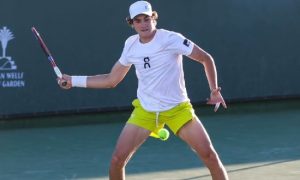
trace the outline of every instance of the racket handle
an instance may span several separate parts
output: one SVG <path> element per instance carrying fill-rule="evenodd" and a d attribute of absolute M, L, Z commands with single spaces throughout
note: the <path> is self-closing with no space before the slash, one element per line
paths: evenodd
<path fill-rule="evenodd" d="M 58 67 L 56 66 L 54 66 L 53 68 L 55 72 L 55 74 L 58 76 L 56 77 L 62 78 L 62 74 Z"/>
<path fill-rule="evenodd" d="M 67 85 L 67 81 L 63 81 L 65 82 L 62 82 L 62 86 L 66 86 Z"/>
<path fill-rule="evenodd" d="M 62 74 L 60 70 L 57 66 L 55 66 L 53 67 L 55 72 L 57 76 L 57 77 L 62 78 Z M 67 81 L 63 81 L 61 85 L 64 86 L 68 85 L 67 84 Z"/>

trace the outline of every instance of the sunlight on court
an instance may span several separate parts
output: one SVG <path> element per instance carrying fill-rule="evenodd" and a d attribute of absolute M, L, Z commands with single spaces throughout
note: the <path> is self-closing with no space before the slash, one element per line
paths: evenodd
<path fill-rule="evenodd" d="M 300 160 L 283 160 L 279 161 L 273 161 L 254 163 L 241 164 L 237 164 L 226 166 L 229 173 L 230 180 L 252 180 L 256 179 L 271 180 L 298 180 L 300 176 L 300 169 L 298 168 L 300 164 Z M 199 179 L 204 180 L 211 180 L 209 173 L 206 168 L 187 168 L 189 169 L 171 170 L 160 172 L 142 173 L 132 174 L 128 174 L 127 178 L 131 180 L 138 180 L 143 179 L 148 180 L 195 180 Z M 90 178 L 78 179 L 81 180 L 108 180 L 108 177 L 104 177 L 100 178 Z"/>
<path fill-rule="evenodd" d="M 245 180 L 261 179 L 268 180 L 298 180 L 300 175 L 300 170 L 299 168 L 300 160 L 283 160 L 279 161 L 272 161 L 256 163 L 246 164 L 240 164 L 228 166 L 229 174 L 231 179 L 234 180 L 242 179 Z"/>

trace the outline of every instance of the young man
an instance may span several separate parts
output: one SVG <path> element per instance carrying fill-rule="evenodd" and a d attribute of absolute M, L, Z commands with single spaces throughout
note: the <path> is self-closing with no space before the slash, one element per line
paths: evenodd
<path fill-rule="evenodd" d="M 228 179 L 227 173 L 216 152 L 205 129 L 195 114 L 193 108 L 187 95 L 182 64 L 182 54 L 204 65 L 205 71 L 211 92 L 208 104 L 214 104 L 216 112 L 221 103 L 225 109 L 226 105 L 220 92 L 221 88 L 218 86 L 216 69 L 213 58 L 207 53 L 195 44 L 178 33 L 161 29 L 157 29 L 156 26 L 158 16 L 149 3 L 145 1 L 137 1 L 130 6 L 129 10 L 130 16 L 127 21 L 137 33 L 127 39 L 121 56 L 112 69 L 110 73 L 91 76 L 75 76 L 63 75 L 63 79 L 58 79 L 60 86 L 65 89 L 73 87 L 98 88 L 113 88 L 122 80 L 130 69 L 131 65 L 135 66 L 138 79 L 137 99 L 133 100 L 134 111 L 124 127 L 117 142 L 115 149 L 113 153 L 109 172 L 110 180 L 125 180 L 125 166 L 135 152 L 152 133 L 156 133 L 166 124 L 172 131 L 192 148 L 203 161 L 210 171 L 214 180 L 223 180 Z M 66 87 L 60 84 L 64 81 L 68 81 Z"/>

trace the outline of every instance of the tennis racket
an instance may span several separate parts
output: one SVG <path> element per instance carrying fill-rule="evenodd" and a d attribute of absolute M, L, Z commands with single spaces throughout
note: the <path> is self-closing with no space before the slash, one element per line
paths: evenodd
<path fill-rule="evenodd" d="M 44 41 L 39 33 L 36 29 L 37 28 L 33 27 L 31 29 L 34 35 L 38 41 L 44 53 L 50 62 L 52 66 L 57 77 L 62 78 L 62 74 L 60 70 L 57 66 L 54 59 L 46 45 Z M 67 83 L 65 80 L 62 84 L 62 86 L 66 86 L 67 84 Z"/>

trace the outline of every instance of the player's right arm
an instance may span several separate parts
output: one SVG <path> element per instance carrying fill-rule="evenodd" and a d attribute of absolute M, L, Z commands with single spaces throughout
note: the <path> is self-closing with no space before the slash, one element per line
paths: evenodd
<path fill-rule="evenodd" d="M 87 76 L 86 81 L 86 88 L 113 88 L 117 86 L 124 78 L 128 72 L 130 68 L 130 66 L 126 66 L 122 65 L 119 61 L 117 61 L 111 70 L 111 72 L 107 74 L 102 74 L 91 76 Z M 64 89 L 69 89 L 74 86 L 72 83 L 72 78 L 74 78 L 74 76 L 72 76 L 64 74 L 62 78 L 58 80 L 60 87 Z M 64 81 L 68 82 L 66 86 L 62 86 L 62 82 L 64 82 Z"/>

